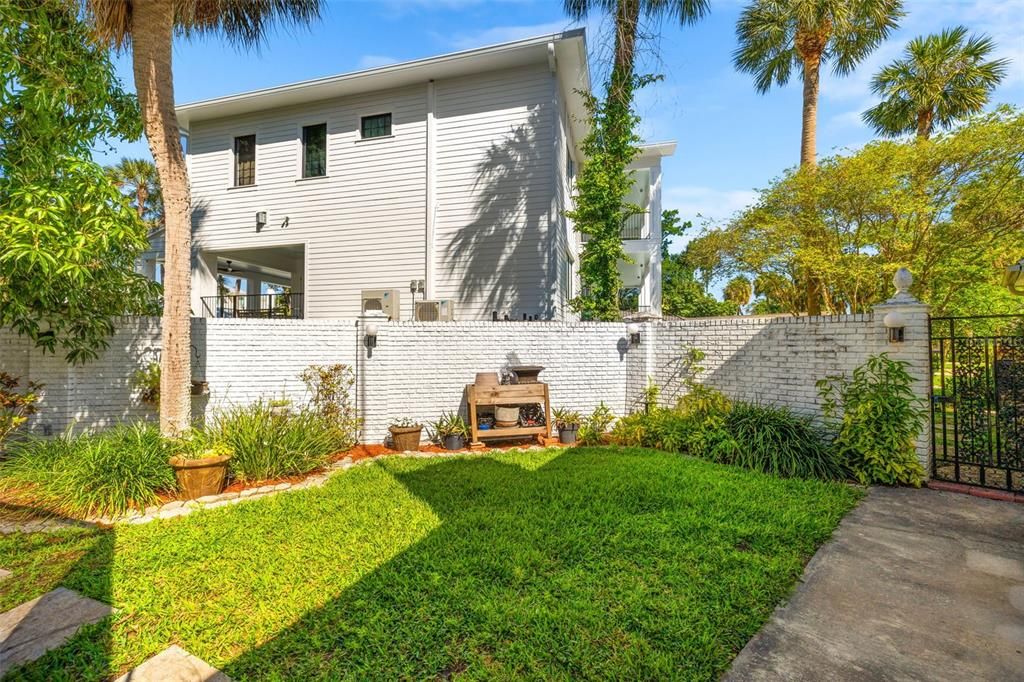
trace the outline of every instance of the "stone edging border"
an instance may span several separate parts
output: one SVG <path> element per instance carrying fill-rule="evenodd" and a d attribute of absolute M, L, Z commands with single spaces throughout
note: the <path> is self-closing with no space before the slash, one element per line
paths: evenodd
<path fill-rule="evenodd" d="M 349 456 L 330 464 L 322 471 L 295 483 L 286 482 L 203 497 L 193 500 L 176 500 L 160 505 L 151 506 L 142 511 L 134 510 L 121 517 L 96 517 L 85 520 L 52 518 L 21 523 L 9 523 L 0 521 L 0 535 L 16 533 L 53 532 L 74 527 L 107 526 L 123 523 L 136 525 L 143 524 L 159 519 L 168 519 L 187 515 L 197 510 L 217 508 L 249 500 L 265 498 L 286 491 L 321 487 L 332 476 L 338 472 L 388 457 L 431 458 L 443 458 L 487 455 L 493 452 L 521 452 L 547 449 L 541 445 L 497 450 L 465 450 L 446 452 L 408 451 L 378 455 L 353 462 Z"/>

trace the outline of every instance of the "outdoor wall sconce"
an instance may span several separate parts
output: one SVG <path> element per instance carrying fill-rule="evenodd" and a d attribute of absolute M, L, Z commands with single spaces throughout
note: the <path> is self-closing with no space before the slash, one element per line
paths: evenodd
<path fill-rule="evenodd" d="M 905 339 L 904 330 L 905 332 L 906 321 L 905 316 L 900 312 L 894 311 L 886 314 L 883 319 L 883 323 L 888 331 L 888 339 L 890 343 L 902 343 Z"/>
<path fill-rule="evenodd" d="M 641 328 L 639 324 L 635 323 L 631 323 L 627 325 L 626 329 L 629 340 L 630 346 L 638 346 L 641 342 Z"/>
<path fill-rule="evenodd" d="M 364 345 L 368 349 L 376 348 L 377 343 L 378 325 L 374 321 L 366 324 L 365 329 Z"/>
<path fill-rule="evenodd" d="M 260 211 L 256 213 L 256 231 L 259 232 L 266 226 L 267 222 L 267 213 L 264 211 Z"/>

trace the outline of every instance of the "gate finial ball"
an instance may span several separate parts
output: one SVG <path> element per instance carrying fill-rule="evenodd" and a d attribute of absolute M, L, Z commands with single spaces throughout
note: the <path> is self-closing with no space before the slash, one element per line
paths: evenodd
<path fill-rule="evenodd" d="M 893 279 L 893 283 L 898 294 L 908 294 L 913 281 L 913 277 L 910 271 L 906 268 L 900 267 L 895 273 Z"/>

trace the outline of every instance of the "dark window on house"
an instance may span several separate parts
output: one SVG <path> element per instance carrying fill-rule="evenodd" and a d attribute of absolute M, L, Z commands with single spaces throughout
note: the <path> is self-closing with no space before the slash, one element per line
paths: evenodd
<path fill-rule="evenodd" d="M 302 127 L 302 177 L 307 178 L 326 176 L 326 123 Z"/>
<path fill-rule="evenodd" d="M 256 151 L 256 135 L 239 136 L 234 139 L 235 179 L 235 186 L 255 185 Z"/>
<path fill-rule="evenodd" d="M 392 113 L 384 114 L 361 117 L 361 137 L 364 139 L 369 138 L 389 136 L 392 134 Z"/>

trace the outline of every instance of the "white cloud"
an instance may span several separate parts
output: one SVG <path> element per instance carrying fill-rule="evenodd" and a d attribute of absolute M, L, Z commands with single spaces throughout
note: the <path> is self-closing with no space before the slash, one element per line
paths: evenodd
<path fill-rule="evenodd" d="M 356 68 L 360 70 L 373 68 L 397 63 L 399 60 L 393 57 L 384 55 L 364 55 L 357 62 Z"/>
<path fill-rule="evenodd" d="M 667 187 L 663 190 L 662 205 L 664 209 L 677 209 L 682 220 L 691 220 L 696 227 L 708 223 L 721 224 L 738 212 L 754 203 L 759 193 L 751 189 L 721 189 L 703 186 L 676 185 Z M 694 235 L 684 236 L 683 243 Z"/>
<path fill-rule="evenodd" d="M 559 32 L 565 30 L 573 25 L 571 21 L 567 20 L 530 25 L 498 26 L 483 30 L 470 33 L 459 33 L 445 37 L 452 47 L 459 50 L 470 49 Z"/>

